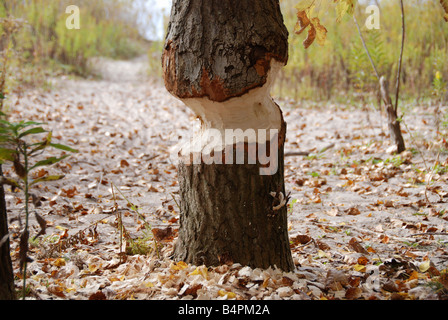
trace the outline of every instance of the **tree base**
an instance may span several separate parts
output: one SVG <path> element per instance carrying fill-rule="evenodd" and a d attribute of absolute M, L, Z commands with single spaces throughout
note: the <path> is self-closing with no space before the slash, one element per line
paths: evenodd
<path fill-rule="evenodd" d="M 294 266 L 290 249 L 287 227 L 287 209 L 286 198 L 281 205 L 279 200 L 285 195 L 283 163 L 279 163 L 278 171 L 272 175 L 260 175 L 260 164 L 186 164 L 181 162 L 178 167 L 181 201 L 181 211 L 179 237 L 174 249 L 174 256 L 177 261 L 182 261 L 196 265 L 214 266 L 223 264 L 238 263 L 255 268 L 266 268 L 275 266 L 285 271 L 293 270 Z M 278 157 L 283 160 L 283 153 Z"/>

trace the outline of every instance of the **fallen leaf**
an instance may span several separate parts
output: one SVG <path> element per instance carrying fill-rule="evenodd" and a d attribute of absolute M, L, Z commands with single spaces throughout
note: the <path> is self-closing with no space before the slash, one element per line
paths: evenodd
<path fill-rule="evenodd" d="M 73 188 L 68 189 L 64 189 L 63 187 L 62 192 L 66 197 L 70 198 L 73 198 L 77 193 L 78 195 L 78 192 L 76 186 L 71 187 Z"/>
<path fill-rule="evenodd" d="M 397 292 L 399 291 L 398 287 L 394 281 L 392 280 L 388 280 L 382 287 L 382 289 L 389 292 Z"/>
<path fill-rule="evenodd" d="M 66 298 L 65 294 L 64 293 L 64 289 L 63 287 L 59 285 L 52 284 L 48 286 L 47 287 L 47 291 L 61 298 Z"/>
<path fill-rule="evenodd" d="M 188 264 L 182 261 L 178 261 L 180 262 L 174 263 L 172 262 L 170 265 L 170 269 L 173 270 L 177 271 L 182 270 L 188 267 Z"/>
<path fill-rule="evenodd" d="M 107 300 L 107 298 L 104 293 L 101 290 L 89 296 L 89 300 Z"/>
<path fill-rule="evenodd" d="M 361 297 L 362 295 L 362 289 L 358 287 L 351 287 L 353 288 L 348 288 L 345 294 L 345 298 L 349 300 L 355 300 Z"/>
<path fill-rule="evenodd" d="M 358 264 L 361 265 L 365 266 L 367 265 L 369 261 L 365 256 L 362 256 L 358 258 Z"/>
<path fill-rule="evenodd" d="M 352 238 L 349 242 L 350 247 L 355 251 L 359 253 L 366 254 L 368 255 L 369 254 L 367 250 L 354 238 Z"/>
<path fill-rule="evenodd" d="M 331 290 L 336 291 L 342 290 L 345 286 L 347 286 L 349 282 L 348 278 L 344 272 L 339 270 L 332 269 L 327 272 L 327 273 L 325 285 L 326 288 Z"/>
<path fill-rule="evenodd" d="M 360 210 L 359 209 L 355 207 L 352 207 L 348 209 L 345 212 L 349 215 L 357 215 L 361 214 Z"/>
<path fill-rule="evenodd" d="M 192 275 L 201 275 L 204 279 L 209 280 L 208 271 L 207 272 L 207 267 L 203 266 L 199 266 L 201 267 L 197 267 L 194 271 L 189 274 Z"/>
<path fill-rule="evenodd" d="M 128 167 L 129 167 L 129 163 L 125 160 L 124 159 L 120 161 L 120 166 L 121 168 Z"/>
<path fill-rule="evenodd" d="M 66 264 L 66 260 L 62 258 L 60 258 L 56 259 L 55 261 L 53 261 L 52 265 L 59 267 L 67 265 Z"/>
<path fill-rule="evenodd" d="M 227 296 L 228 299 L 232 299 L 236 298 L 236 294 L 232 292 L 230 292 L 223 290 L 219 290 L 218 293 L 218 295 L 222 297 Z"/>
<path fill-rule="evenodd" d="M 173 240 L 174 235 L 175 235 L 172 228 L 170 227 L 166 227 L 168 228 L 153 228 L 152 231 L 156 240 L 159 241 L 166 241 Z"/>
<path fill-rule="evenodd" d="M 354 270 L 358 272 L 366 272 L 366 266 L 364 265 L 357 264 L 354 266 Z"/>
<path fill-rule="evenodd" d="M 306 244 L 312 240 L 312 238 L 310 236 L 306 235 L 298 235 L 295 237 L 291 238 L 291 241 L 293 245 L 302 244 Z"/>
<path fill-rule="evenodd" d="M 429 270 L 431 262 L 430 260 L 427 260 L 423 262 L 419 265 L 419 268 L 420 272 L 424 273 Z"/>
<path fill-rule="evenodd" d="M 334 217 L 339 216 L 341 215 L 339 210 L 336 206 L 335 208 L 333 208 L 327 211 L 326 212 L 327 215 L 332 216 Z"/>

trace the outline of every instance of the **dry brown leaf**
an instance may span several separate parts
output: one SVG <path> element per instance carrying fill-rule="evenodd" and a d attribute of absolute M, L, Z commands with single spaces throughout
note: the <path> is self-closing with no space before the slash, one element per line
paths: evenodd
<path fill-rule="evenodd" d="M 368 264 L 369 260 L 364 256 L 362 256 L 358 258 L 358 264 L 360 265 L 364 265 L 364 266 Z"/>
<path fill-rule="evenodd" d="M 153 228 L 152 231 L 157 241 L 171 241 L 175 235 L 175 234 L 174 230 L 170 227 L 166 227 L 168 228 Z"/>
<path fill-rule="evenodd" d="M 310 21 L 308 17 L 306 12 L 301 10 L 298 10 L 297 13 L 297 20 L 298 18 L 296 25 L 294 29 L 294 31 L 296 34 L 300 34 L 310 25 Z"/>
<path fill-rule="evenodd" d="M 57 296 L 61 298 L 66 298 L 66 297 L 64 293 L 64 288 L 62 286 L 54 284 L 52 284 L 47 287 L 48 292 Z"/>
<path fill-rule="evenodd" d="M 369 255 L 368 251 L 354 238 L 352 238 L 349 242 L 350 247 L 355 251 L 359 253 L 360 253 L 364 254 Z"/>
<path fill-rule="evenodd" d="M 440 0 L 440 2 L 445 12 L 444 19 L 447 23 L 448 21 L 448 0 Z"/>
<path fill-rule="evenodd" d="M 309 28 L 307 37 L 303 42 L 304 48 L 306 49 L 315 41 L 316 37 L 316 30 L 313 24 L 310 24 L 310 28 Z"/>
<path fill-rule="evenodd" d="M 310 236 L 306 235 L 298 235 L 295 237 L 291 238 L 291 241 L 293 245 L 302 244 L 306 244 L 312 240 L 312 238 Z"/>
<path fill-rule="evenodd" d="M 328 271 L 325 284 L 325 287 L 334 291 L 338 291 L 343 289 L 346 285 L 347 286 L 349 281 L 347 276 L 346 276 L 344 272 L 337 270 L 332 269 Z"/>
<path fill-rule="evenodd" d="M 89 300 L 107 300 L 107 298 L 103 292 L 101 291 L 97 291 L 97 292 L 91 295 L 90 294 Z"/>
<path fill-rule="evenodd" d="M 360 210 L 359 209 L 355 207 L 352 207 L 348 209 L 345 212 L 349 215 L 357 215 L 361 214 Z"/>
<path fill-rule="evenodd" d="M 73 198 L 77 193 L 78 195 L 78 192 L 76 186 L 73 186 L 72 188 L 65 190 L 67 189 L 62 189 L 62 191 L 63 195 L 69 198 Z"/>
<path fill-rule="evenodd" d="M 355 288 L 348 288 L 345 295 L 345 298 L 349 300 L 354 300 L 360 298 L 362 295 L 362 289 L 358 287 L 353 287 Z"/>
<path fill-rule="evenodd" d="M 124 168 L 125 167 L 129 167 L 129 163 L 125 160 L 124 159 L 120 161 L 120 167 Z"/>

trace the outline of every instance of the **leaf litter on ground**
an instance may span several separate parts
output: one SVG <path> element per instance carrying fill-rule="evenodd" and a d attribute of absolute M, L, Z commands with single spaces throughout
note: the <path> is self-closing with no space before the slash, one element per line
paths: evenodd
<path fill-rule="evenodd" d="M 215 267 L 196 266 L 170 260 L 179 225 L 177 172 L 170 160 L 170 148 L 190 131 L 194 118 L 186 107 L 169 95 L 160 82 L 141 76 L 145 60 L 137 59 L 129 62 L 102 60 L 96 65 L 106 71 L 100 80 L 53 79 L 53 91 L 34 89 L 12 99 L 12 118 L 46 122 L 52 129 L 54 138 L 67 142 L 80 152 L 66 161 L 56 164 L 57 172 L 65 175 L 64 179 L 40 186 L 37 182 L 35 188 L 42 202 L 33 221 L 30 240 L 41 231 L 42 219 L 46 222 L 45 233 L 31 241 L 29 256 L 33 258 L 28 267 L 29 299 L 237 299 L 289 299 L 293 300 L 338 299 L 446 299 L 448 295 L 447 275 L 448 161 L 442 142 L 448 131 L 436 132 L 430 120 L 420 121 L 431 109 L 427 106 L 415 106 L 405 119 L 416 135 L 425 135 L 400 156 L 385 152 L 390 146 L 380 113 L 347 106 L 300 105 L 287 99 L 278 99 L 288 123 L 287 152 L 305 155 L 286 157 L 285 162 L 286 187 L 292 194 L 288 212 L 290 243 L 296 270 L 286 273 L 274 267 L 264 270 L 234 264 Z M 17 218 L 24 205 L 19 196 L 7 189 L 7 200 L 10 222 L 12 256 L 17 278 L 21 277 L 19 270 L 20 254 Z M 138 254 L 125 251 L 130 242 L 142 251 Z M 152 234 L 146 234 L 145 220 L 152 228 Z M 120 191 L 112 194 L 111 183 Z M 51 176 L 51 168 L 40 174 Z M 429 173 L 425 164 L 433 164 Z"/>

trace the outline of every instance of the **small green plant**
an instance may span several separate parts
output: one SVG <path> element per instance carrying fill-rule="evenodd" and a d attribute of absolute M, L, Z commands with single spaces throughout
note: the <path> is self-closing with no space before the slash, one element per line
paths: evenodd
<path fill-rule="evenodd" d="M 446 82 L 443 80 L 442 75 L 440 71 L 436 71 L 433 81 L 433 95 L 435 96 L 437 100 L 442 100 L 443 98 L 443 96 L 446 91 Z"/>
<path fill-rule="evenodd" d="M 288 215 L 292 214 L 294 205 L 298 200 L 296 199 L 292 199 L 290 203 L 288 203 Z"/>
<path fill-rule="evenodd" d="M 0 166 L 6 162 L 10 162 L 18 179 L 1 176 L 0 183 L 22 191 L 25 199 L 25 224 L 20 239 L 20 249 L 19 254 L 21 271 L 23 269 L 23 299 L 25 299 L 26 292 L 26 270 L 28 257 L 27 256 L 29 241 L 29 221 L 30 207 L 29 209 L 30 198 L 35 207 L 39 206 L 39 202 L 38 197 L 31 193 L 31 188 L 36 185 L 44 182 L 60 180 L 65 176 L 61 175 L 50 175 L 41 167 L 47 167 L 52 165 L 61 161 L 69 156 L 66 152 L 76 152 L 78 151 L 65 145 L 52 143 L 52 132 L 48 132 L 42 127 L 42 123 L 33 122 L 33 121 L 13 123 L 5 120 L 0 120 Z M 45 157 L 45 150 L 49 148 L 59 149 L 65 152 L 61 157 Z M 41 235 L 45 234 L 46 224 L 44 219 L 34 212 L 37 221 L 41 229 L 34 239 Z M 36 139 L 42 134 L 47 134 L 43 139 Z"/>
<path fill-rule="evenodd" d="M 154 243 L 154 248 L 156 252 L 158 258 L 160 258 L 159 247 L 158 243 L 152 229 L 152 226 L 148 223 L 144 217 L 139 211 L 137 207 L 125 197 L 123 193 L 113 183 L 111 184 L 113 195 L 115 200 L 114 188 L 119 192 L 121 196 L 125 199 L 132 211 L 136 212 L 139 218 L 143 221 L 145 229 L 144 236 L 136 239 L 133 239 L 126 230 L 123 224 L 121 214 L 118 214 L 117 218 L 118 222 L 118 226 L 120 233 L 120 252 L 122 247 L 122 240 L 124 239 L 126 242 L 126 254 L 131 255 L 143 254 L 147 254 L 152 251 L 151 247 L 148 243 L 152 240 Z"/>

